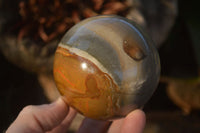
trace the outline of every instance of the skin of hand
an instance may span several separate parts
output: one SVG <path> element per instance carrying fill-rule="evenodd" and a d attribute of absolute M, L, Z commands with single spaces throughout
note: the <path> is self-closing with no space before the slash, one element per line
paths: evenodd
<path fill-rule="evenodd" d="M 31 105 L 27 106 L 21 111 L 16 119 L 9 127 L 6 132 L 7 133 L 66 133 L 71 123 L 76 115 L 76 111 L 68 106 L 62 99 L 63 98 L 59 98 L 58 100 L 53 103 L 49 104 L 42 105 L 36 106 Z M 105 132 L 112 133 L 142 133 L 145 126 L 146 119 L 145 114 L 144 112 L 138 109 L 133 111 L 126 116 L 126 117 L 121 119 L 115 120 L 112 123 L 108 121 L 98 121 L 87 118 L 84 119 L 78 131 L 76 132 L 81 133 L 101 133 Z"/>

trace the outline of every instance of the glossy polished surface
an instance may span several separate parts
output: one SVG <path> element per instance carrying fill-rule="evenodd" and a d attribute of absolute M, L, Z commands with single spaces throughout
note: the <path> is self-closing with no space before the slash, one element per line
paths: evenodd
<path fill-rule="evenodd" d="M 133 110 L 141 107 L 146 103 L 153 93 L 157 85 L 160 72 L 160 66 L 158 54 L 152 42 L 135 23 L 125 18 L 117 16 L 99 16 L 90 18 L 83 21 L 74 26 L 65 34 L 58 47 L 55 55 L 54 66 L 54 76 L 56 84 L 60 92 L 67 103 L 72 106 L 85 116 L 95 119 L 107 120 L 125 116 L 128 113 Z"/>

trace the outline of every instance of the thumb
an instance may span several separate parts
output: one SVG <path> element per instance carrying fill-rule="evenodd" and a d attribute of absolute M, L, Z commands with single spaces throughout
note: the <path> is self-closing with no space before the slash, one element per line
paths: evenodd
<path fill-rule="evenodd" d="M 146 117 L 144 112 L 142 110 L 136 109 L 138 110 L 135 110 L 128 114 L 124 120 L 123 124 L 122 125 L 121 132 L 126 133 L 133 133 L 131 132 L 138 133 L 142 133 L 144 129 L 146 121 Z"/>
<path fill-rule="evenodd" d="M 52 129 L 61 123 L 68 113 L 69 109 L 69 108 L 60 97 L 57 101 L 51 104 L 49 104 L 37 106 L 30 105 L 25 107 L 20 113 L 17 118 L 11 125 L 6 132 L 7 133 L 19 133 L 17 132 L 24 133 L 33 133 L 31 132 L 44 133 L 42 132 L 48 131 Z"/>

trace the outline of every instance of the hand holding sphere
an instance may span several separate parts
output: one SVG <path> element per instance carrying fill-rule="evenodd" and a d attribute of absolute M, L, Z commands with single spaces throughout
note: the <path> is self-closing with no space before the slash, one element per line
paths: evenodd
<path fill-rule="evenodd" d="M 125 18 L 112 15 L 105 15 L 103 16 L 92 17 L 82 21 L 74 26 L 66 33 L 58 46 L 55 54 L 54 67 L 54 78 L 58 89 L 66 102 L 77 110 L 82 114 L 90 118 L 103 120 L 119 118 L 124 116 L 136 108 L 141 108 L 146 103 L 153 93 L 157 85 L 160 73 L 160 66 L 158 54 L 153 43 L 137 24 Z"/>

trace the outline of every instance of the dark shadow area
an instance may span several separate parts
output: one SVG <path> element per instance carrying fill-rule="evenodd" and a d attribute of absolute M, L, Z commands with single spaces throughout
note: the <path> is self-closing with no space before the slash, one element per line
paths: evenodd
<path fill-rule="evenodd" d="M 0 132 L 4 131 L 8 126 L 16 117 L 22 108 L 28 105 L 33 104 L 31 105 L 36 105 L 44 103 L 47 103 L 47 99 L 45 97 L 43 93 L 43 91 L 38 82 L 37 79 L 36 75 L 31 74 L 26 72 L 11 64 L 0 54 L 0 70 L 1 68 L 0 75 L 1 86 L 0 89 L 0 117 Z"/>

